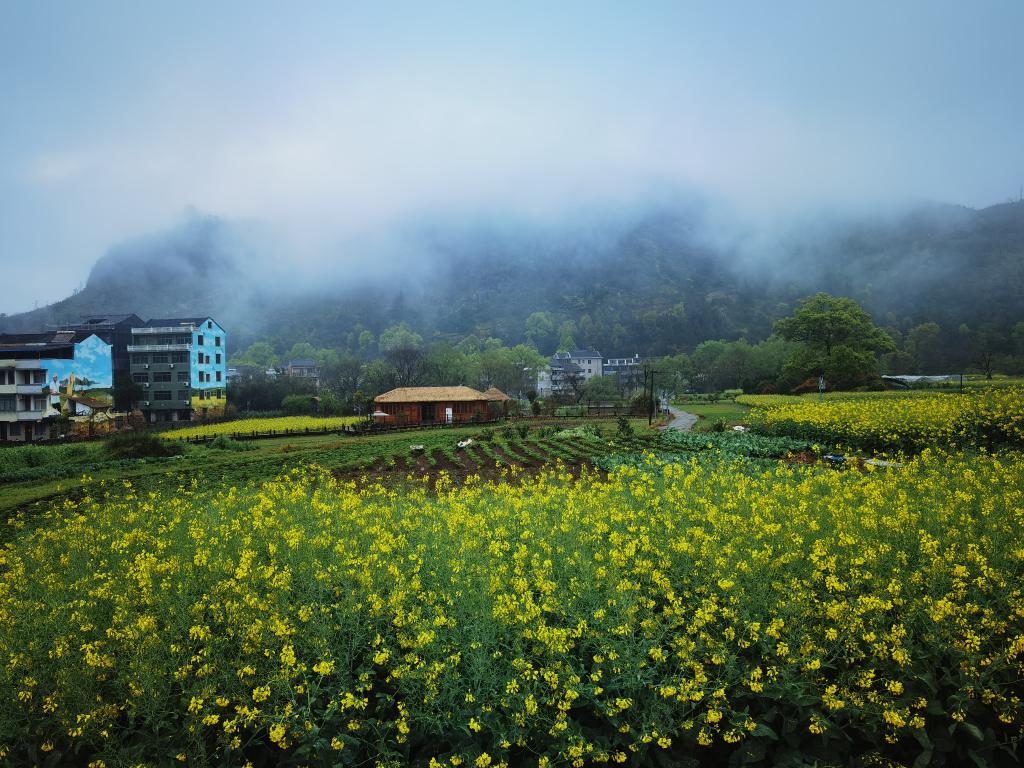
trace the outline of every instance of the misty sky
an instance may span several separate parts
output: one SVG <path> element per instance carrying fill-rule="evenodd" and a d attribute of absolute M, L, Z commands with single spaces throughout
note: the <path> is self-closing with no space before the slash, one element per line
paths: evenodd
<path fill-rule="evenodd" d="M 0 3 L 0 311 L 14 312 L 61 298 L 86 279 L 90 266 L 108 247 L 126 238 L 172 226 L 189 206 L 223 217 L 261 222 L 282 233 L 287 258 L 302 260 L 355 233 L 380 230 L 407 217 L 464 211 L 504 211 L 549 217 L 589 202 L 624 203 L 664 189 L 689 188 L 762 220 L 820 207 L 876 207 L 923 199 L 982 206 L 1016 197 L 1024 177 L 1024 2 L 963 2 L 444 3 L 74 2 Z"/>

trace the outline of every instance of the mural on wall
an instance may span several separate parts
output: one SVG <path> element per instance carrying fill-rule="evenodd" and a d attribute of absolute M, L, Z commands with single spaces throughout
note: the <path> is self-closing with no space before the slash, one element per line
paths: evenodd
<path fill-rule="evenodd" d="M 43 392 L 48 395 L 51 409 L 68 411 L 68 398 L 77 395 L 108 404 L 112 402 L 113 371 L 112 362 L 112 347 L 93 334 L 84 340 L 74 344 L 74 359 L 42 359 L 39 365 L 47 370 L 47 382 Z"/>
<path fill-rule="evenodd" d="M 214 397 L 216 390 L 211 389 L 205 390 L 203 394 L 194 391 L 191 400 L 191 407 L 197 416 L 210 418 L 223 416 L 224 410 L 227 403 L 226 396 Z M 210 395 L 209 397 L 203 397 L 204 393 Z M 219 391 L 224 394 L 224 388 Z"/>

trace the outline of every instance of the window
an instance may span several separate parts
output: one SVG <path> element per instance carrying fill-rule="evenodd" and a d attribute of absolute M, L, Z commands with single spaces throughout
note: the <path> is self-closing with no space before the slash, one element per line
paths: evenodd
<path fill-rule="evenodd" d="M 221 345 L 221 337 L 217 336 L 214 337 L 214 342 L 216 347 L 220 347 Z"/>
<path fill-rule="evenodd" d="M 15 371 L 12 369 L 5 372 L 0 370 L 0 384 L 4 384 L 13 385 L 15 382 Z"/>
<path fill-rule="evenodd" d="M 208 321 L 207 326 L 208 329 L 212 329 L 212 321 Z"/>
<path fill-rule="evenodd" d="M 153 400 L 168 401 L 172 399 L 172 393 L 169 391 L 158 391 L 153 393 Z"/>
<path fill-rule="evenodd" d="M 0 395 L 0 412 L 10 412 L 15 411 L 15 395 Z"/>
<path fill-rule="evenodd" d="M 46 398 L 44 397 L 31 397 L 31 410 L 34 412 L 40 412 L 44 410 L 45 406 Z"/>
<path fill-rule="evenodd" d="M 31 380 L 33 384 L 44 384 L 46 380 L 46 371 L 43 370 L 31 371 Z"/>
<path fill-rule="evenodd" d="M 20 437 L 22 433 L 21 425 L 17 423 L 13 423 L 9 425 L 9 436 L 14 437 Z"/>
<path fill-rule="evenodd" d="M 131 364 L 145 364 L 149 363 L 149 356 L 144 354 L 136 354 L 132 355 Z"/>
<path fill-rule="evenodd" d="M 197 340 L 198 345 L 203 346 L 205 342 L 204 341 L 204 336 L 200 334 L 199 336 L 198 334 L 198 342 Z"/>
<path fill-rule="evenodd" d="M 171 355 L 171 363 L 189 363 L 189 356 L 187 352 L 176 352 Z"/>
<path fill-rule="evenodd" d="M 216 375 L 216 380 L 218 383 L 222 381 L 222 372 L 217 370 Z"/>
<path fill-rule="evenodd" d="M 177 394 L 177 399 L 184 401 L 190 400 L 189 390 L 179 390 Z"/>
<path fill-rule="evenodd" d="M 219 399 L 219 398 L 223 397 L 223 390 L 218 388 L 215 392 L 215 396 Z"/>
<path fill-rule="evenodd" d="M 151 356 L 151 362 L 155 364 L 160 363 L 169 363 L 169 358 L 167 354 L 155 354 Z"/>
<path fill-rule="evenodd" d="M 172 380 L 172 376 L 170 372 L 157 372 L 153 374 L 153 382 L 155 383 L 159 382 L 160 383 L 169 382 Z"/>
<path fill-rule="evenodd" d="M 136 383 L 148 383 L 149 378 L 147 373 L 134 373 L 133 376 L 133 381 Z"/>
<path fill-rule="evenodd" d="M 221 354 L 217 353 L 215 356 L 215 363 L 219 365 L 221 364 L 222 360 Z"/>
<path fill-rule="evenodd" d="M 184 382 L 190 382 L 190 375 L 188 371 L 179 371 L 177 374 L 177 380 L 179 383 Z"/>
<path fill-rule="evenodd" d="M 176 344 L 184 345 L 189 344 L 191 340 L 189 336 L 182 335 L 180 336 L 176 336 L 174 342 Z"/>

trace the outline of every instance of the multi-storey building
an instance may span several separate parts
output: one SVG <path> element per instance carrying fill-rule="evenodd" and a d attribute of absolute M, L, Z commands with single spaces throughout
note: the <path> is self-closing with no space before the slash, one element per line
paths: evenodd
<path fill-rule="evenodd" d="M 626 391 L 634 391 L 642 388 L 644 381 L 644 360 L 636 353 L 633 357 L 619 358 L 607 358 L 603 364 L 603 375 L 618 375 L 621 384 Z"/>
<path fill-rule="evenodd" d="M 132 342 L 128 347 L 132 380 L 143 389 L 138 405 L 149 422 L 159 422 L 187 420 L 222 416 L 226 405 L 227 365 L 226 333 L 210 316 L 189 318 L 154 319 L 132 329 Z"/>
<path fill-rule="evenodd" d="M 118 410 L 128 410 L 132 404 L 128 402 L 118 402 L 117 395 L 121 386 L 130 379 L 130 359 L 127 348 L 132 342 L 132 328 L 143 325 L 144 321 L 135 314 L 86 315 L 80 322 L 60 325 L 58 330 L 75 332 L 77 340 L 82 340 L 92 333 L 111 346 L 113 387 L 115 391 L 114 404 Z"/>
<path fill-rule="evenodd" d="M 110 403 L 112 384 L 112 367 L 111 346 L 92 333 L 84 337 L 71 330 L 45 333 L 0 335 L 0 441 L 30 441 L 48 438 L 50 431 L 47 419 L 63 415 L 70 416 L 78 413 L 76 403 L 87 397 L 98 409 Z"/>
<path fill-rule="evenodd" d="M 602 375 L 602 357 L 599 351 L 588 350 L 579 350 L 572 352 L 559 352 L 552 356 L 547 367 L 538 372 L 537 391 L 540 396 L 579 394 L 577 390 L 593 377 Z"/>

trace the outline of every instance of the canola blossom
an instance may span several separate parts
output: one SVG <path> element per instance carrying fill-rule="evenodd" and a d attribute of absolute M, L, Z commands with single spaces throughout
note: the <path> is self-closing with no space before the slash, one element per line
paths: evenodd
<path fill-rule="evenodd" d="M 306 416 L 277 417 L 235 420 L 181 428 L 161 433 L 162 437 L 169 439 L 189 439 L 238 434 L 242 436 L 253 433 L 262 434 L 276 432 L 277 433 L 330 430 L 338 429 L 366 420 L 357 416 L 319 417 Z"/>
<path fill-rule="evenodd" d="M 1024 455 L 1013 453 L 949 456 L 926 451 L 897 471 L 844 472 L 704 457 L 573 477 L 561 469 L 518 483 L 419 486 L 407 491 L 344 484 L 312 467 L 248 489 L 183 488 L 172 494 L 140 494 L 124 482 L 53 510 L 31 530 L 26 525 L 0 553 L 0 754 L 13 763 L 165 764 L 175 756 L 187 765 L 242 764 L 491 766 L 631 764 L 678 764 L 693 756 L 726 760 L 730 751 L 800 743 L 804 755 L 832 761 L 855 743 L 878 753 L 963 737 L 978 749 L 1022 736 L 1021 678 L 1024 673 L 1024 541 Z"/>
<path fill-rule="evenodd" d="M 751 413 L 752 423 L 770 434 L 781 434 L 826 442 L 838 442 L 883 450 L 914 450 L 930 445 L 951 446 L 982 446 L 1003 443 L 1024 443 L 1024 387 L 1007 387 L 963 394 L 919 393 L 873 397 L 831 398 L 820 401 L 815 398 L 801 398 L 802 402 L 776 399 L 744 400 L 749 404 L 758 404 Z M 777 398 L 781 396 L 759 396 L 763 398 Z"/>

